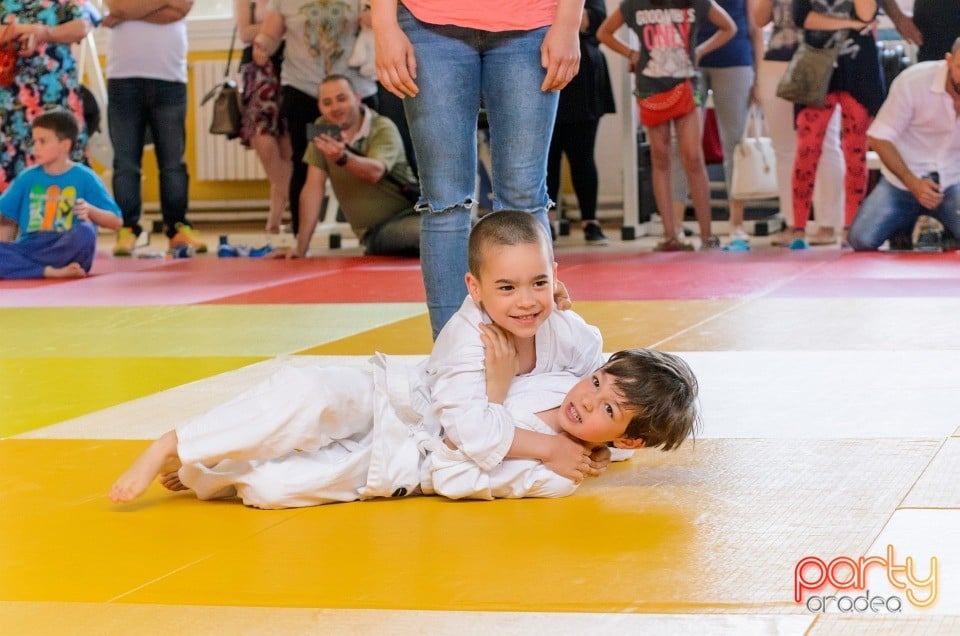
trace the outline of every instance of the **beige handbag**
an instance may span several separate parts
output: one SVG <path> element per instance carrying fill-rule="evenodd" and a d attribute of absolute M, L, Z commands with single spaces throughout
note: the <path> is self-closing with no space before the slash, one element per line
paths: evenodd
<path fill-rule="evenodd" d="M 229 140 L 239 137 L 241 128 L 241 103 L 239 91 L 235 82 L 229 78 L 237 30 L 235 26 L 234 28 L 223 82 L 207 93 L 201 101 L 201 106 L 205 105 L 210 99 L 214 99 L 213 108 L 209 130 L 210 134 L 226 135 Z"/>
<path fill-rule="evenodd" d="M 764 135 L 764 122 L 762 112 L 754 106 L 749 109 L 743 136 L 734 149 L 732 160 L 731 191 L 728 198 L 738 200 L 749 200 L 777 198 L 779 194 L 777 180 L 776 161 L 770 137 Z"/>

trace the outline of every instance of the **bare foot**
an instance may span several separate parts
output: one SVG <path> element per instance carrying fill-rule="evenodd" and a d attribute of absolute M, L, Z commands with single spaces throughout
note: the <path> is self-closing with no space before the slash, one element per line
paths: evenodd
<path fill-rule="evenodd" d="M 113 485 L 109 494 L 110 499 L 115 503 L 129 502 L 138 497 L 148 488 L 153 479 L 162 473 L 176 472 L 180 465 L 177 449 L 178 440 L 175 431 L 169 431 L 152 443 L 144 453 L 139 456 L 131 466 Z"/>
<path fill-rule="evenodd" d="M 73 262 L 66 266 L 58 268 L 50 266 L 45 266 L 43 276 L 46 278 L 81 278 L 86 276 L 86 272 L 82 268 L 79 263 Z"/>
<path fill-rule="evenodd" d="M 165 488 L 172 491 L 181 491 L 188 490 L 190 489 L 181 483 L 178 471 L 174 471 L 161 474 L 159 478 L 160 484 Z"/>

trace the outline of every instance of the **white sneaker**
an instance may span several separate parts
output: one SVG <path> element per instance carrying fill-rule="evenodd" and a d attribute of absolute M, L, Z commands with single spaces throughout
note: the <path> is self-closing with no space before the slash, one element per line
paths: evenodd
<path fill-rule="evenodd" d="M 747 241 L 750 239 L 750 235 L 744 230 L 742 226 L 736 226 L 730 229 L 729 234 L 731 240 L 740 240 Z"/>

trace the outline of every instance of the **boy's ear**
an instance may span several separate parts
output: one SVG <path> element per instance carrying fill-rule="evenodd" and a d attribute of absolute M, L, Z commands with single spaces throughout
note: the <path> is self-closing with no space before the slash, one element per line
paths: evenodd
<path fill-rule="evenodd" d="M 613 446 L 620 449 L 633 450 L 641 448 L 645 446 L 644 440 L 640 438 L 635 438 L 617 437 L 612 442 Z"/>
<path fill-rule="evenodd" d="M 474 301 L 478 303 L 481 302 L 480 287 L 479 281 L 471 272 L 467 272 L 465 276 L 465 283 L 469 294 Z"/>

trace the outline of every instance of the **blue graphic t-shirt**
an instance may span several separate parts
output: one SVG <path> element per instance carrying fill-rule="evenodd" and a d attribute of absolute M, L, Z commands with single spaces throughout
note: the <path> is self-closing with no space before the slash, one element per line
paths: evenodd
<path fill-rule="evenodd" d="M 697 72 L 693 63 L 693 49 L 699 27 L 707 18 L 711 5 L 710 0 L 666 0 L 659 2 L 648 0 L 624 0 L 619 7 L 626 24 L 640 39 L 640 56 L 636 71 L 636 96 L 643 98 L 669 90 L 689 78 L 697 77 Z"/>
<path fill-rule="evenodd" d="M 22 172 L 0 197 L 0 215 L 17 222 L 19 229 L 18 240 L 22 240 L 27 234 L 44 231 L 62 232 L 72 228 L 74 221 L 74 209 L 77 199 L 83 199 L 92 205 L 121 217 L 121 212 L 97 175 L 89 168 L 80 164 L 75 164 L 61 175 L 48 175 L 41 166 L 34 166 Z"/>

